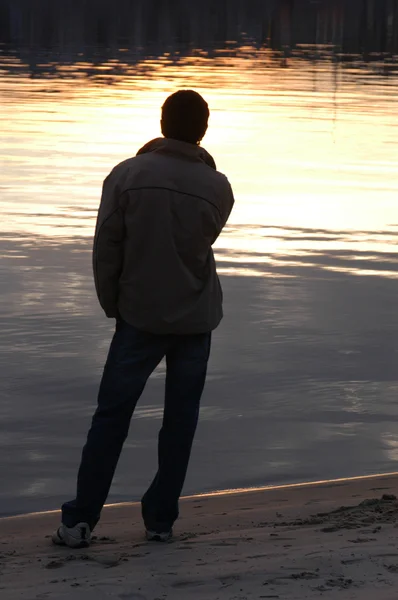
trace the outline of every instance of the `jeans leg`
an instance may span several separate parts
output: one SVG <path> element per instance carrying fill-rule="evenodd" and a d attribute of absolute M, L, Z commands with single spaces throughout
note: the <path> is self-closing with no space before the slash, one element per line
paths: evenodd
<path fill-rule="evenodd" d="M 163 424 L 159 434 L 158 453 L 158 473 L 142 499 L 142 513 L 145 524 L 148 529 L 167 531 L 179 516 L 178 503 L 185 480 L 199 414 L 200 402 L 205 382 L 211 343 L 211 333 L 197 335 L 175 336 L 175 340 L 166 354 L 167 368 L 165 402 Z"/>
<path fill-rule="evenodd" d="M 101 511 L 108 495 L 120 454 L 129 429 L 131 419 L 136 405 L 143 391 L 148 378 L 166 353 L 167 342 L 166 337 L 156 336 L 140 331 L 122 321 L 118 321 L 110 348 L 101 383 L 98 398 L 98 406 L 93 418 L 92 423 L 83 452 L 77 482 L 77 495 L 75 500 L 65 503 L 62 508 L 62 522 L 70 528 L 80 522 L 87 522 L 92 530 L 99 520 Z"/>

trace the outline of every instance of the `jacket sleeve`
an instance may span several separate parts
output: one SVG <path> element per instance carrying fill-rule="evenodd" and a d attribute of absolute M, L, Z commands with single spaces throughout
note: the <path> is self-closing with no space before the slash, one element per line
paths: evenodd
<path fill-rule="evenodd" d="M 227 188 L 223 200 L 221 208 L 221 228 L 220 233 L 227 222 L 235 202 L 233 193 L 232 188 L 229 182 L 227 180 Z"/>
<path fill-rule="evenodd" d="M 118 311 L 117 307 L 119 280 L 123 266 L 124 242 L 124 216 L 122 208 L 118 205 L 118 200 L 113 192 L 109 190 L 107 180 L 105 180 L 97 221 L 94 240 L 93 257 L 93 266 L 95 286 L 99 302 L 107 317 L 118 317 Z"/>
<path fill-rule="evenodd" d="M 234 197 L 232 189 L 230 183 L 226 179 L 226 186 L 222 191 L 222 195 L 217 207 L 216 211 L 213 212 L 214 220 L 212 220 L 211 237 L 211 246 L 215 243 L 221 233 L 227 222 L 233 207 L 234 203 Z"/>

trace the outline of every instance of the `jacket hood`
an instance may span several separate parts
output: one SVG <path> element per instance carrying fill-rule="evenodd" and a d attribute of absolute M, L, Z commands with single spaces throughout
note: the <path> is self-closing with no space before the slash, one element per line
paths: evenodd
<path fill-rule="evenodd" d="M 190 157 L 194 159 L 199 159 L 212 168 L 216 170 L 216 164 L 213 158 L 203 147 L 185 142 L 168 138 L 155 138 L 146 144 L 137 152 L 137 156 L 143 154 L 151 152 L 159 152 Z"/>

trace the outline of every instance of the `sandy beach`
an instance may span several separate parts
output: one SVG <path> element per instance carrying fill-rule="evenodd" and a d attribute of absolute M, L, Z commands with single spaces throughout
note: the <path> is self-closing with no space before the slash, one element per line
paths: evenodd
<path fill-rule="evenodd" d="M 106 506 L 92 548 L 76 551 L 51 546 L 49 535 L 59 522 L 58 511 L 0 519 L 0 600 L 66 599 L 75 600 L 97 600 L 108 598 L 124 600 L 168 600 L 194 598 L 206 600 L 293 599 L 329 599 L 396 600 L 398 596 L 398 548 L 396 527 L 398 514 L 398 475 L 354 480 L 344 480 L 317 484 L 189 497 L 181 501 L 181 517 L 176 527 L 174 540 L 166 545 L 144 542 L 139 504 Z"/>

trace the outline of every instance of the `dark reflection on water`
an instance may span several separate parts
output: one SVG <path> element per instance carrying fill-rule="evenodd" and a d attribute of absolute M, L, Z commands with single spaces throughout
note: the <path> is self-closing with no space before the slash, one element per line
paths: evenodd
<path fill-rule="evenodd" d="M 203 0 L 199 3 L 188 3 L 184 0 L 114 0 L 111 7 L 106 0 L 59 0 L 55 3 L 44 0 L 35 0 L 34 4 L 28 0 L 2 0 L 0 4 L 0 30 L 1 40 L 15 46 L 48 49 L 56 47 L 68 52 L 87 46 L 90 52 L 94 47 L 102 48 L 108 55 L 120 48 L 136 47 L 138 53 L 148 55 L 148 47 L 152 45 L 152 52 L 162 54 L 166 46 L 179 52 L 188 48 L 214 48 L 245 41 L 268 42 L 273 49 L 283 48 L 286 53 L 299 44 L 334 44 L 344 52 L 377 53 L 396 52 L 398 48 L 398 31 L 397 0 L 251 0 Z"/>
<path fill-rule="evenodd" d="M 296 481 L 395 470 L 398 457 L 397 356 L 398 135 L 396 130 L 398 1 L 274 1 L 184 2 L 115 0 L 111 13 L 105 0 L 57 2 L 17 0 L 0 0 L 0 92 L 4 144 L 0 150 L 0 188 L 2 208 L 0 325 L 2 333 L 0 352 L 0 479 L 0 514 L 53 507 L 73 493 L 80 452 L 96 399 L 96 393 L 112 331 L 112 323 L 104 319 L 95 296 L 91 272 L 91 241 L 102 180 L 114 164 L 132 154 L 158 131 L 159 108 L 166 95 L 178 87 L 194 87 L 206 94 L 212 109 L 211 127 L 204 143 L 233 182 L 237 202 L 228 227 L 216 245 L 216 254 L 225 292 L 225 322 L 217 332 L 195 452 L 185 491 Z M 161 418 L 164 365 L 154 375 L 138 409 L 109 500 L 137 499 L 152 477 L 156 461 L 156 437 Z"/>

